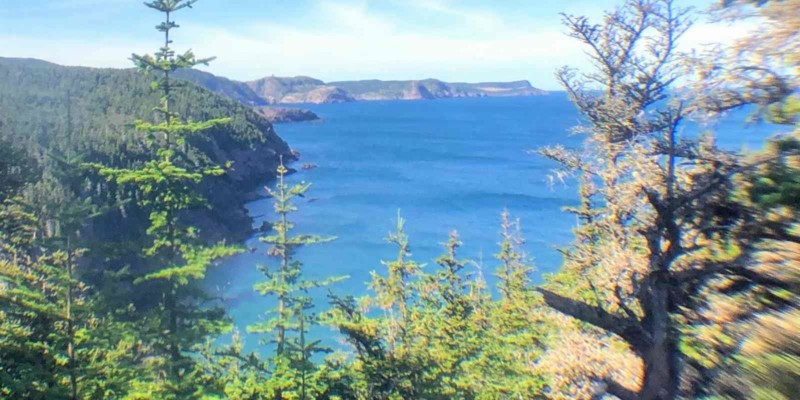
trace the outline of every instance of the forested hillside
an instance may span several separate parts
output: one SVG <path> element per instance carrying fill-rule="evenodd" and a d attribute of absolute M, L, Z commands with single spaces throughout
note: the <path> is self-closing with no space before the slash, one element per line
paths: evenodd
<path fill-rule="evenodd" d="M 152 114 L 152 106 L 160 96 L 150 88 L 150 78 L 134 70 L 99 69 L 61 66 L 38 60 L 0 58 L 0 134 L 24 150 L 44 177 L 51 176 L 62 156 L 80 157 L 83 162 L 97 162 L 123 167 L 141 162 L 148 151 L 148 141 L 133 129 L 134 120 Z M 204 225 L 203 234 L 211 238 L 244 238 L 249 232 L 243 206 L 247 194 L 274 175 L 279 156 L 292 157 L 287 144 L 277 136 L 270 123 L 249 108 L 190 84 L 184 84 L 174 94 L 175 110 L 192 119 L 232 117 L 231 124 L 215 128 L 189 139 L 186 156 L 194 162 L 232 163 L 232 169 L 223 177 L 204 184 L 214 206 L 209 211 L 195 215 L 196 221 Z M 103 201 L 113 201 L 116 193 L 100 193 Z M 109 227 L 109 232 L 114 230 L 117 217 L 112 213 L 104 217 L 114 221 Z M 58 184 L 45 180 L 42 184 Z"/>
<path fill-rule="evenodd" d="M 325 275 L 325 265 L 316 265 L 312 280 L 302 260 L 305 246 L 336 246 L 336 237 L 297 232 L 298 200 L 314 190 L 310 183 L 287 183 L 288 148 L 265 121 L 242 106 L 176 79 L 175 72 L 211 62 L 192 53 L 174 51 L 170 33 L 196 0 L 151 0 L 144 4 L 164 18 L 155 28 L 165 36 L 154 55 L 132 55 L 137 72 L 70 68 L 29 60 L 0 60 L 0 338 L 0 397 L 12 399 L 199 399 L 344 400 L 459 399 L 794 400 L 800 392 L 800 206 L 800 0 L 745 0 L 720 2 L 713 16 L 734 21 L 749 19 L 759 26 L 731 44 L 692 58 L 677 50 L 695 15 L 672 0 L 626 0 L 597 23 L 576 15 L 562 15 L 568 35 L 584 44 L 593 63 L 591 70 L 560 69 L 557 76 L 582 118 L 582 146 L 540 148 L 536 153 L 559 164 L 552 179 L 576 183 L 579 202 L 563 214 L 576 221 L 573 242 L 561 250 L 564 265 L 540 285 L 533 284 L 534 254 L 527 254 L 518 219 L 499 209 L 497 245 L 491 260 L 462 259 L 458 231 L 442 239 L 442 254 L 428 265 L 415 258 L 402 216 L 384 240 L 395 248 L 371 275 L 366 296 L 330 295 L 324 305 L 310 294 L 348 277 Z M 269 247 L 256 269 L 264 276 L 252 289 L 274 303 L 244 332 L 235 331 L 221 304 L 199 284 L 219 259 L 244 251 L 237 244 L 200 235 L 207 228 L 198 214 L 231 208 L 230 192 L 274 175 L 278 181 L 268 187 L 276 218 L 259 239 Z M 771 137 L 758 152 L 734 152 L 717 147 L 713 132 L 695 132 L 694 118 L 711 118 L 742 107 L 754 110 L 753 120 L 786 126 L 788 133 Z M 340 345 L 326 348 L 317 336 L 319 325 L 335 330 Z M 259 343 L 260 352 L 244 352 L 244 341 Z M 483 272 L 496 275 L 497 285 L 488 286 Z"/>

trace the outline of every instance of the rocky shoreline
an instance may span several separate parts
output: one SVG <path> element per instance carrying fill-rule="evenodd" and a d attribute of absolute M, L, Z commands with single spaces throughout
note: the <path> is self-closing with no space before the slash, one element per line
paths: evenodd
<path fill-rule="evenodd" d="M 256 109 L 258 113 L 270 122 L 274 124 L 293 122 L 301 122 L 319 120 L 319 116 L 313 112 L 307 109 L 289 108 L 261 107 Z"/>

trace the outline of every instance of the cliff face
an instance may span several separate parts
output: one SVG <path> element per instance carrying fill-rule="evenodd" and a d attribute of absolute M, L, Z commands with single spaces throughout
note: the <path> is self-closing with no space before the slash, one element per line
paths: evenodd
<path fill-rule="evenodd" d="M 287 104 L 308 103 L 312 104 L 333 103 L 342 103 L 354 101 L 356 100 L 346 92 L 336 87 L 328 86 L 320 86 L 306 90 L 289 93 L 280 98 L 276 103 Z"/>
<path fill-rule="evenodd" d="M 269 104 L 284 103 L 317 103 L 345 101 L 345 96 L 334 88 L 326 86 L 324 82 L 313 78 L 301 76 L 288 78 L 281 78 L 272 76 L 246 83 L 252 90 Z"/>
<path fill-rule="evenodd" d="M 528 81 L 473 83 L 449 83 L 434 79 L 428 79 L 417 81 L 381 81 L 377 80 L 332 82 L 328 84 L 342 89 L 351 94 L 355 99 L 367 101 L 372 100 L 412 100 L 469 97 L 500 97 L 544 95 L 548 92 L 533 87 Z"/>
<path fill-rule="evenodd" d="M 320 80 L 305 76 L 287 77 L 278 77 L 272 76 L 248 82 L 237 82 L 200 71 L 176 71 L 175 76 L 189 81 L 247 105 L 256 106 L 271 104 L 300 104 L 341 103 L 355 101 L 402 100 L 423 100 L 468 97 L 501 97 L 546 95 L 546 91 L 534 87 L 527 81 L 467 83 L 462 82 L 450 83 L 434 79 L 385 81 L 376 80 L 343 81 L 326 83 Z"/>
<path fill-rule="evenodd" d="M 367 80 L 330 82 L 326 83 L 317 79 L 302 76 L 286 78 L 273 76 L 245 83 L 248 87 L 267 104 L 330 103 L 339 103 L 356 101 L 441 99 L 463 97 L 501 97 L 546 95 L 546 91 L 534 87 L 527 81 L 468 83 L 449 83 L 434 79 L 398 81 Z"/>
<path fill-rule="evenodd" d="M 231 80 L 226 78 L 217 76 L 210 73 L 194 69 L 181 69 L 173 72 L 173 77 L 191 82 L 197 85 L 246 105 L 256 106 L 265 105 L 268 103 L 262 98 L 249 86 L 245 83 Z"/>

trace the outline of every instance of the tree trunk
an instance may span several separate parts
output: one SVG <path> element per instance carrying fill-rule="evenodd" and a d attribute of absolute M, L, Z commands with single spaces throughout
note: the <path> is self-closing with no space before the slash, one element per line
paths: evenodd
<path fill-rule="evenodd" d="M 644 377 L 639 396 L 641 400 L 672 400 L 676 398 L 678 393 L 679 375 L 677 340 L 677 332 L 673 327 L 669 306 L 669 285 L 661 279 L 656 278 L 648 298 L 649 302 L 646 307 L 647 313 L 645 320 L 646 330 L 650 332 L 651 338 L 651 344 L 641 355 L 644 365 Z"/>

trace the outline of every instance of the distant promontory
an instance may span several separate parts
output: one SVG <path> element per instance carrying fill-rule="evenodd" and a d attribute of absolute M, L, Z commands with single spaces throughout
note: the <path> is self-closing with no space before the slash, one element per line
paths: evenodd
<path fill-rule="evenodd" d="M 320 118 L 313 112 L 309 110 L 294 108 L 272 107 L 261 107 L 256 109 L 257 112 L 272 123 L 277 123 L 298 122 L 319 120 Z"/>
<path fill-rule="evenodd" d="M 279 77 L 271 76 L 248 82 L 240 82 L 216 76 L 206 72 L 194 70 L 182 70 L 176 72 L 177 77 L 191 81 L 210 90 L 226 95 L 246 104 L 255 106 L 275 104 L 293 104 L 308 103 L 312 104 L 388 100 L 418 100 L 469 97 L 503 97 L 544 95 L 549 92 L 534 87 L 526 80 L 509 82 L 451 83 L 435 79 L 386 81 L 380 80 L 370 80 L 326 82 L 314 78 L 302 76 L 292 77 Z"/>

